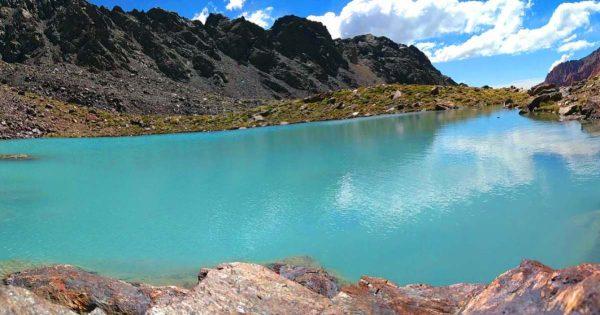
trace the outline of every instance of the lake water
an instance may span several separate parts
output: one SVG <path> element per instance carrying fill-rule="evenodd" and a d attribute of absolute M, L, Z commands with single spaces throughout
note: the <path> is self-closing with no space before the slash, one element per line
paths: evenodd
<path fill-rule="evenodd" d="M 122 279 L 167 283 L 194 279 L 200 267 L 231 261 L 267 262 L 294 256 L 310 256 L 327 268 L 352 281 L 364 274 L 384 277 L 401 284 L 423 282 L 438 285 L 460 282 L 486 282 L 528 257 L 556 267 L 600 260 L 600 139 L 584 132 L 578 122 L 562 123 L 536 121 L 519 116 L 515 111 L 481 112 L 466 110 L 437 113 L 424 113 L 223 132 L 125 138 L 16 140 L 0 142 L 0 153 L 26 153 L 37 157 L 31 161 L 0 161 L 0 264 L 69 263 Z"/>

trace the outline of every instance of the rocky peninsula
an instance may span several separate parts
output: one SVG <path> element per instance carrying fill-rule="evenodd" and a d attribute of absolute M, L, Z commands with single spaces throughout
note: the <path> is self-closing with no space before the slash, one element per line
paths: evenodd
<path fill-rule="evenodd" d="M 276 263 L 265 266 L 248 263 L 225 263 L 212 268 L 204 268 L 199 271 L 197 285 L 190 289 L 172 286 L 160 287 L 111 279 L 68 265 L 57 265 L 21 271 L 6 276 L 0 286 L 0 314 L 236 314 L 499 314 L 597 314 L 600 310 L 600 264 L 587 264 L 556 270 L 535 261 L 525 260 L 519 266 L 504 273 L 488 284 L 467 284 L 463 283 L 440 287 L 419 284 L 400 286 L 384 279 L 363 276 L 357 283 L 344 284 L 321 268 Z"/>

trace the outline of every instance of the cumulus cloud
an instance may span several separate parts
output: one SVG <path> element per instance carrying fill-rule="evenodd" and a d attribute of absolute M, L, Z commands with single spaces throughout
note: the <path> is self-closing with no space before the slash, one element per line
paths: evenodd
<path fill-rule="evenodd" d="M 550 71 L 554 69 L 557 66 L 562 63 L 568 61 L 571 57 L 572 59 L 573 54 L 571 53 L 567 54 L 563 54 L 560 59 L 556 61 L 551 65 L 549 69 Z"/>
<path fill-rule="evenodd" d="M 205 7 L 203 10 L 197 13 L 193 16 L 192 20 L 197 20 L 203 23 L 204 24 L 206 23 L 206 19 L 207 19 L 209 15 L 209 11 L 208 7 Z"/>
<path fill-rule="evenodd" d="M 575 51 L 592 47 L 596 44 L 585 40 L 577 40 L 579 41 L 568 42 L 560 46 L 558 49 L 559 52 L 566 52 Z"/>
<path fill-rule="evenodd" d="M 267 28 L 273 21 L 272 13 L 273 9 L 273 7 L 267 7 L 267 8 L 255 11 L 255 12 L 250 13 L 246 12 L 242 13 L 242 16 L 247 19 L 247 20 L 260 26 L 264 28 Z"/>
<path fill-rule="evenodd" d="M 469 38 L 460 43 L 448 45 L 439 44 L 425 47 L 431 49 L 426 51 L 434 62 L 440 62 L 482 56 L 489 56 L 501 54 L 515 54 L 550 48 L 559 43 L 574 40 L 577 31 L 590 25 L 590 16 L 600 11 L 600 1 L 583 1 L 572 3 L 563 3 L 558 6 L 547 23 L 539 28 L 524 28 L 523 23 L 528 10 L 532 5 L 531 1 L 517 0 L 460 1 L 456 0 L 439 1 L 431 0 L 352 0 L 339 13 L 329 12 L 320 16 L 309 16 L 309 19 L 321 22 L 328 28 L 333 37 L 349 37 L 365 33 L 389 37 L 395 41 L 412 44 L 417 42 L 434 43 L 431 39 L 450 34 L 465 35 Z"/>
<path fill-rule="evenodd" d="M 230 11 L 235 10 L 241 10 L 246 0 L 229 0 L 227 6 L 226 4 L 226 9 Z"/>

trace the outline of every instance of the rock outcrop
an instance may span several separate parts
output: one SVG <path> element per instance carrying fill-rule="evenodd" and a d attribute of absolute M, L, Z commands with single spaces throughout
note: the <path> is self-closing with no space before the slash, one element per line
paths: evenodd
<path fill-rule="evenodd" d="M 570 120 L 596 120 L 600 119 L 600 76 L 596 76 L 585 81 L 581 81 L 567 87 L 557 87 L 553 84 L 542 84 L 532 88 L 529 92 L 532 98 L 527 107 L 522 109 L 522 113 L 549 112 L 559 115 L 561 119 Z"/>
<path fill-rule="evenodd" d="M 59 265 L 18 272 L 7 277 L 4 281 L 6 285 L 21 287 L 30 290 L 37 295 L 55 303 L 62 305 L 80 313 L 85 312 L 93 312 L 97 307 L 110 314 L 144 314 L 152 305 L 164 302 L 165 300 L 172 301 L 187 294 L 187 290 L 173 287 L 153 287 L 145 285 L 137 285 L 100 276 L 72 266 L 64 265 Z"/>
<path fill-rule="evenodd" d="M 520 266 L 505 273 L 488 285 L 476 284 L 457 284 L 449 286 L 437 287 L 422 284 L 399 286 L 384 279 L 363 276 L 358 283 L 344 286 L 334 294 L 330 291 L 317 292 L 323 286 L 315 286 L 315 281 L 308 281 L 301 276 L 311 273 L 319 274 L 319 283 L 338 282 L 324 270 L 283 264 L 270 265 L 280 273 L 263 266 L 245 263 L 229 263 L 201 270 L 198 276 L 199 284 L 190 291 L 173 287 L 160 288 L 108 279 L 70 266 L 47 267 L 25 271 L 8 276 L 4 281 L 8 286 L 0 286 L 0 314 L 71 314 L 70 309 L 79 312 L 91 312 L 113 314 L 232 314 L 242 313 L 259 314 L 596 314 L 600 313 L 600 264 L 585 264 L 560 270 L 554 270 L 538 262 L 525 260 Z"/>
<path fill-rule="evenodd" d="M 233 314 L 237 313 L 264 314 L 321 314 L 333 306 L 331 300 L 306 288 L 299 284 L 282 277 L 265 267 L 259 265 L 240 263 L 221 264 L 213 269 L 203 269 L 199 278 L 200 282 L 197 287 L 193 289 L 189 295 L 183 299 L 166 305 L 153 307 L 148 314 L 189 314 L 197 312 L 201 314 Z"/>
<path fill-rule="evenodd" d="M 600 48 L 588 56 L 578 60 L 567 61 L 560 64 L 553 68 L 547 76 L 544 83 L 551 84 L 558 86 L 568 86 L 591 78 L 600 75 Z"/>
<path fill-rule="evenodd" d="M 25 289 L 19 287 L 0 285 L 0 315 L 70 315 L 75 315 L 75 313 L 66 307 L 54 304 L 44 299 Z"/>
<path fill-rule="evenodd" d="M 488 285 L 484 290 L 469 301 L 462 311 L 469 314 L 598 314 L 600 310 L 600 264 L 585 264 L 561 270 L 554 270 L 538 262 L 526 260 L 520 266 L 505 273 Z"/>
<path fill-rule="evenodd" d="M 346 40 L 333 40 L 325 27 L 320 23 L 293 16 L 279 18 L 270 30 L 265 30 L 241 17 L 231 20 L 221 15 L 210 15 L 204 24 L 183 18 L 174 13 L 159 9 L 126 12 L 117 6 L 111 10 L 80 0 L 0 0 L 0 59 L 8 64 L 0 64 L 0 76 L 4 83 L 77 104 L 137 113 L 174 113 L 179 114 L 212 113 L 255 106 L 254 102 L 239 102 L 238 99 L 259 99 L 303 97 L 314 93 L 375 83 L 413 83 L 447 85 L 455 82 L 440 73 L 416 47 L 397 44 L 386 38 L 362 36 Z"/>

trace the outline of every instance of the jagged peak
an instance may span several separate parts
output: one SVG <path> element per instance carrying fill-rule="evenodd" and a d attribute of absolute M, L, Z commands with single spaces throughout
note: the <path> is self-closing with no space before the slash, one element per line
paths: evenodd
<path fill-rule="evenodd" d="M 217 27 L 222 23 L 229 23 L 230 19 L 227 17 L 221 14 L 217 13 L 210 13 L 206 20 L 205 25 L 208 26 L 213 27 Z"/>

